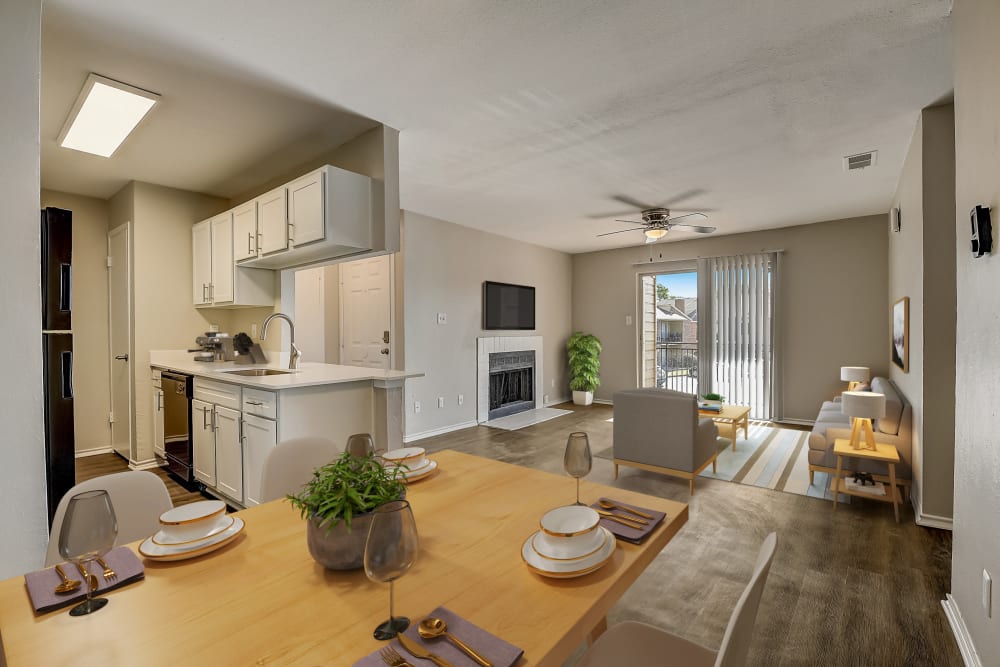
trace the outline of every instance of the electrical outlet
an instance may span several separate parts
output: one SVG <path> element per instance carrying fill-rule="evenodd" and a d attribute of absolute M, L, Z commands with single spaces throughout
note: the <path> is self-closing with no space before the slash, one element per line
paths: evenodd
<path fill-rule="evenodd" d="M 444 397 L 439 396 L 437 400 L 438 408 L 444 408 L 445 406 L 445 401 Z"/>
<path fill-rule="evenodd" d="M 985 614 L 987 618 L 991 618 L 991 591 L 992 585 L 991 577 L 987 570 L 983 569 L 982 599 L 982 603 Z"/>
<path fill-rule="evenodd" d="M 258 334 L 258 325 L 255 321 L 251 326 L 251 337 L 255 339 L 257 338 Z"/>
<path fill-rule="evenodd" d="M 626 315 L 625 318 L 625 325 L 628 326 L 632 326 L 633 322 L 633 317 L 630 315 Z"/>
<path fill-rule="evenodd" d="M 447 314 L 445 313 L 437 313 L 437 323 L 440 325 L 446 325 L 447 323 Z"/>
<path fill-rule="evenodd" d="M 555 379 L 551 379 L 550 382 L 550 386 L 551 388 L 555 388 Z"/>
<path fill-rule="evenodd" d="M 419 401 L 415 401 L 414 404 L 414 413 L 420 413 L 421 411 L 421 404 Z"/>
<path fill-rule="evenodd" d="M 543 404 L 545 404 L 547 405 L 549 401 L 549 396 L 550 395 L 547 394 L 543 395 Z"/>
<path fill-rule="evenodd" d="M 460 406 L 464 404 L 464 395 L 460 394 L 459 394 L 457 398 L 457 404 Z"/>

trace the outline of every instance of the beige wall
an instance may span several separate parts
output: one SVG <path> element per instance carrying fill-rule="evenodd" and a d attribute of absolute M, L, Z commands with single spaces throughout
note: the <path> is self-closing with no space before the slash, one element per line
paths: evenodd
<path fill-rule="evenodd" d="M 955 205 L 954 108 L 951 104 L 924 109 L 918 120 L 893 202 L 901 210 L 901 232 L 888 232 L 889 254 L 889 305 L 903 297 L 909 297 L 909 362 L 907 372 L 890 363 L 890 376 L 913 405 L 913 502 L 919 523 L 948 527 L 952 514 L 954 438 L 955 305 L 955 261 L 952 253 L 942 253 L 941 249 L 955 246 L 955 227 L 952 220 Z"/>
<path fill-rule="evenodd" d="M 1000 250 L 997 231 L 1000 219 L 1000 81 L 997 77 L 1000 49 L 996 28 L 1000 25 L 1000 4 L 994 0 L 956 0 L 953 16 L 955 83 L 957 276 L 957 345 L 954 524 L 952 574 L 952 592 L 983 665 L 1000 665 L 1000 531 L 997 518 L 1000 514 L 1000 419 L 996 407 L 1000 386 L 1000 345 L 996 344 L 1000 311 Z M 969 211 L 976 204 L 992 207 L 994 253 L 974 260 L 969 251 Z M 990 571 L 994 582 L 992 618 L 987 618 L 981 604 L 982 570 Z"/>
<path fill-rule="evenodd" d="M 569 396 L 564 344 L 571 332 L 572 264 L 569 255 L 406 211 L 403 215 L 403 246 L 405 250 L 405 356 L 407 369 L 425 372 L 425 377 L 406 381 L 405 422 L 407 437 L 463 424 L 475 423 L 477 416 L 477 336 L 502 334 L 482 330 L 482 282 L 488 280 L 529 285 L 536 287 L 536 331 L 505 333 L 543 336 L 543 392 L 552 402 Z M 447 314 L 447 325 L 437 325 L 437 313 Z M 422 403 L 422 413 L 413 413 L 414 400 Z M 445 398 L 445 408 L 437 408 L 437 397 Z M 457 405 L 458 394 L 464 395 L 464 405 Z"/>
<path fill-rule="evenodd" d="M 0 506 L 0 579 L 9 577 L 41 566 L 47 539 L 47 524 L 45 494 L 42 389 L 39 193 L 39 127 L 38 123 L 40 60 L 40 0 L 21 0 L 0 3 L 0 84 L 4 92 L 0 113 L 0 196 L 4 204 L 0 222 L 4 241 L 0 246 L 0 309 L 2 313 L 0 359 L 4 375 L 0 397 L 0 421 L 3 425 L 3 464 L 0 468 L 0 484 L 4 500 Z"/>
<path fill-rule="evenodd" d="M 74 411 L 75 446 L 78 453 L 94 450 L 105 450 L 110 447 L 110 426 L 108 422 L 110 388 L 108 356 L 109 335 L 108 328 L 107 238 L 109 219 L 109 205 L 105 200 L 42 189 L 41 194 L 41 207 L 52 206 L 71 210 L 73 214 L 73 305 L 74 386 L 80 390 L 75 394 Z"/>
<path fill-rule="evenodd" d="M 885 219 L 882 215 L 779 229 L 573 255 L 573 328 L 595 334 L 603 342 L 601 386 L 596 393 L 598 399 L 610 400 L 615 391 L 636 387 L 638 362 L 637 305 L 638 274 L 658 271 L 657 263 L 694 259 L 700 256 L 728 255 L 782 249 L 780 299 L 780 359 L 783 371 L 784 418 L 814 421 L 821 403 L 845 388 L 838 378 L 840 365 L 865 365 L 883 376 L 888 370 L 888 316 L 884 305 L 887 286 Z M 632 316 L 631 324 L 626 324 L 625 316 Z"/>
<path fill-rule="evenodd" d="M 230 319 L 224 310 L 198 310 L 192 304 L 192 253 L 191 228 L 193 222 L 200 221 L 228 208 L 228 200 L 145 183 L 135 182 L 132 189 L 133 227 L 133 325 L 135 421 L 133 459 L 140 463 L 152 460 L 152 398 L 149 362 L 149 350 L 172 349 L 185 349 L 193 345 L 195 337 L 204 333 L 212 323 L 225 330 Z M 112 209 L 112 218 L 116 216 L 116 204 Z"/>

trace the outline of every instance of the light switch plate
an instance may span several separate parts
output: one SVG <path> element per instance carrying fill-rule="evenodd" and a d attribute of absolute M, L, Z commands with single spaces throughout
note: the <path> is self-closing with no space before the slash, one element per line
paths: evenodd
<path fill-rule="evenodd" d="M 445 401 L 444 397 L 438 397 L 438 408 L 442 408 L 445 407 Z"/>
<path fill-rule="evenodd" d="M 626 315 L 625 318 L 625 325 L 630 327 L 633 323 L 633 317 L 630 315 Z"/>
<path fill-rule="evenodd" d="M 446 325 L 447 323 L 447 314 L 445 313 L 437 313 L 437 323 L 440 325 Z"/>
<path fill-rule="evenodd" d="M 460 394 L 459 394 L 457 398 L 457 404 L 460 406 L 464 404 L 464 395 Z"/>
<path fill-rule="evenodd" d="M 991 592 L 992 584 L 991 577 L 987 570 L 983 569 L 982 603 L 985 614 L 987 618 L 991 618 Z"/>
<path fill-rule="evenodd" d="M 419 401 L 415 401 L 414 404 L 414 413 L 420 413 L 421 409 L 421 404 Z"/>

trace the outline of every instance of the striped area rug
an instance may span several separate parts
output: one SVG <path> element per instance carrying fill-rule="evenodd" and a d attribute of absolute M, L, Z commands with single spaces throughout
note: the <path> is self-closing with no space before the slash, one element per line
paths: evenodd
<path fill-rule="evenodd" d="M 814 485 L 809 485 L 808 466 L 808 442 L 809 432 L 771 426 L 764 422 L 750 421 L 749 438 L 744 438 L 741 430 L 737 440 L 735 453 L 731 446 L 720 452 L 717 461 L 717 472 L 713 473 L 710 466 L 702 472 L 701 476 L 814 497 L 832 500 L 832 494 L 829 490 L 830 474 L 816 472 Z M 847 502 L 847 497 L 842 495 L 841 500 Z"/>

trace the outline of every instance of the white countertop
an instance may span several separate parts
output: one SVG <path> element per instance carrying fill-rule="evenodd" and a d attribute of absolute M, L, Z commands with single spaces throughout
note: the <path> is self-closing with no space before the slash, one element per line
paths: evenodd
<path fill-rule="evenodd" d="M 158 350 L 150 352 L 150 367 L 171 370 L 209 379 L 264 389 L 276 390 L 353 382 L 378 381 L 399 383 L 408 378 L 423 377 L 421 372 L 398 371 L 310 362 L 299 363 L 299 368 L 286 374 L 266 376 L 244 376 L 225 372 L 227 371 L 260 368 L 288 369 L 275 363 L 261 365 L 239 364 L 232 362 L 195 362 L 192 354 L 182 350 Z"/>

